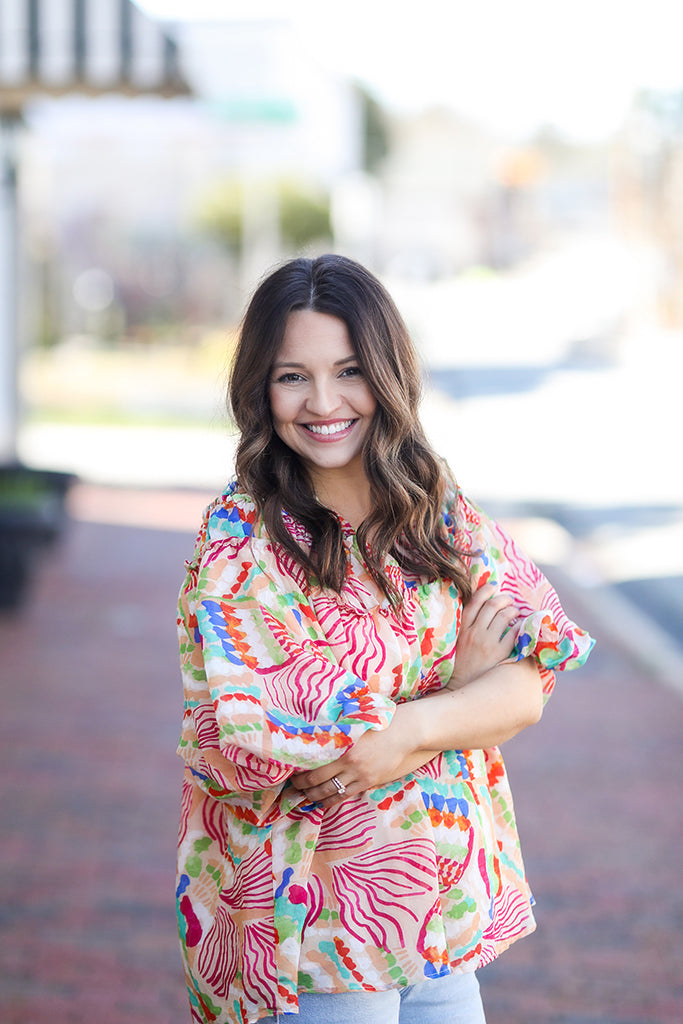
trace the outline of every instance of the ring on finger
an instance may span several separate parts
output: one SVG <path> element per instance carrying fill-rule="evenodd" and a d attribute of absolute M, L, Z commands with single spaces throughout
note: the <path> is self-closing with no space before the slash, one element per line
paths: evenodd
<path fill-rule="evenodd" d="M 344 784 L 340 781 L 336 775 L 332 776 L 331 780 L 340 796 L 346 793 L 346 788 Z"/>

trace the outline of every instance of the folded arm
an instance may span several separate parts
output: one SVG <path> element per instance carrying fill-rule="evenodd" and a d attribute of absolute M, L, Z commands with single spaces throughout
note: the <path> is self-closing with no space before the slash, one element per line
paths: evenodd
<path fill-rule="evenodd" d="M 335 764 L 295 775 L 292 784 L 305 792 L 308 799 L 330 806 L 341 799 L 331 781 L 333 775 L 345 786 L 344 798 L 404 777 L 444 750 L 483 749 L 501 744 L 541 718 L 543 704 L 543 682 L 535 661 L 529 658 L 510 663 L 506 661 L 515 644 L 517 610 L 509 596 L 501 595 L 495 587 L 486 586 L 479 590 L 465 608 L 456 647 L 455 670 L 447 685 L 440 691 L 398 706 L 391 722 L 386 730 L 366 732 Z"/>
<path fill-rule="evenodd" d="M 542 680 L 536 664 L 531 658 L 520 662 L 498 666 L 477 679 L 458 688 L 447 688 L 423 698 L 399 705 L 390 724 L 385 730 L 366 732 L 336 763 L 293 776 L 292 783 L 306 793 L 307 799 L 330 806 L 342 800 L 330 780 L 334 774 L 345 786 L 344 799 L 388 783 L 411 773 L 445 750 L 482 749 L 500 745 L 540 719 L 542 711 Z"/>

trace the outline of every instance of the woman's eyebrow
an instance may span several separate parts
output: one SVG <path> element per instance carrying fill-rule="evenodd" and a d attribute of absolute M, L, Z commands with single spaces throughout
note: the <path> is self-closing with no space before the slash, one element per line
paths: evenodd
<path fill-rule="evenodd" d="M 275 361 L 273 364 L 273 369 L 278 368 L 291 367 L 299 369 L 304 369 L 306 368 L 305 364 L 292 361 Z M 354 354 L 343 358 L 334 362 L 333 366 L 343 365 L 350 362 L 357 362 L 357 356 Z"/>

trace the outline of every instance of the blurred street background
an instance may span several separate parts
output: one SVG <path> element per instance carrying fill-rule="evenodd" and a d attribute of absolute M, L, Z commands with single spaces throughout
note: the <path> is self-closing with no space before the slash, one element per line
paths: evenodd
<path fill-rule="evenodd" d="M 188 1019 L 173 917 L 173 864 L 180 764 L 174 753 L 182 711 L 173 604 L 203 507 L 230 477 L 234 438 L 222 396 L 236 329 L 250 293 L 266 270 L 291 255 L 338 251 L 367 263 L 392 292 L 420 349 L 425 372 L 424 424 L 466 493 L 504 521 L 556 584 L 568 611 L 599 640 L 589 666 L 562 681 L 540 725 L 512 743 L 507 754 L 530 877 L 538 900 L 539 931 L 481 974 L 491 1024 L 676 1024 L 683 1019 L 683 898 L 679 892 L 683 695 L 683 499 L 681 390 L 683 375 L 683 16 L 669 0 L 543 2 L 428 0 L 406 11 L 386 0 L 348 0 L 342 8 L 304 1 L 6 0 L 0 7 L 0 675 L 2 716 L 0 1020 L 9 1024 L 165 1024 Z"/>

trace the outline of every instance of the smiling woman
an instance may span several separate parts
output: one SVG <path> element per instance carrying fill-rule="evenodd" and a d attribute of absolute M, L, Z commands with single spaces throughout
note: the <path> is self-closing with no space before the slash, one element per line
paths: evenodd
<path fill-rule="evenodd" d="M 293 1012 L 302 1024 L 482 1024 L 484 1016 L 475 972 L 535 926 L 499 744 L 538 721 L 556 670 L 583 663 L 593 641 L 566 617 L 550 584 L 502 529 L 463 497 L 425 439 L 418 417 L 421 373 L 404 324 L 387 290 L 363 266 L 337 255 L 290 261 L 269 275 L 256 290 L 243 321 L 230 382 L 231 407 L 240 431 L 235 479 L 207 510 L 181 592 L 178 623 L 186 706 L 179 752 L 186 764 L 178 857 L 179 926 L 193 1020 L 202 1024 L 270 1024 Z"/>

